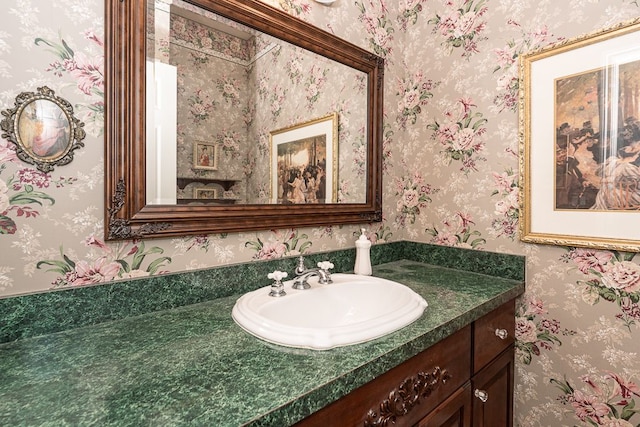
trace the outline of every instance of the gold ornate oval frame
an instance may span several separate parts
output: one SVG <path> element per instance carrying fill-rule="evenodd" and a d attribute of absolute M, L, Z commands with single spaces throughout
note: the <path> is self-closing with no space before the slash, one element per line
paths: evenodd
<path fill-rule="evenodd" d="M 55 166 L 66 165 L 73 160 L 74 150 L 84 146 L 83 140 L 86 134 L 83 128 L 84 124 L 73 115 L 73 107 L 68 101 L 55 95 L 55 92 L 46 86 L 37 88 L 37 92 L 22 92 L 16 97 L 14 107 L 0 112 L 4 117 L 0 122 L 1 136 L 14 144 L 17 157 L 27 163 L 35 165 L 37 169 L 45 173 L 51 172 Z"/>

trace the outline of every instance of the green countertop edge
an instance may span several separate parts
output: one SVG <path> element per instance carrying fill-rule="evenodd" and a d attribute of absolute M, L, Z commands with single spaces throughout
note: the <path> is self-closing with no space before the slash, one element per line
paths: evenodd
<path fill-rule="evenodd" d="M 235 325 L 229 314 L 236 295 L 203 303 L 0 345 L 0 376 L 6 379 L 0 384 L 0 419 L 17 426 L 44 425 L 80 425 L 131 426 L 151 423 L 155 425 L 282 426 L 291 425 L 431 346 L 523 292 L 525 282 L 404 260 L 374 267 L 374 275 L 400 281 L 423 295 L 430 304 L 423 316 L 412 324 L 387 336 L 367 343 L 320 352 L 279 347 L 255 339 Z"/>
<path fill-rule="evenodd" d="M 37 336 L 193 304 L 242 293 L 267 285 L 266 275 L 275 270 L 293 271 L 295 264 L 295 256 L 273 260 L 259 261 L 113 282 L 91 286 L 61 289 L 0 299 L 0 343 Z M 371 260 L 374 265 L 406 259 L 439 266 L 517 280 L 524 280 L 525 260 L 522 256 L 405 241 L 372 245 Z M 328 259 L 335 264 L 334 272 L 351 272 L 355 259 L 355 248 L 305 254 L 308 265 L 314 265 L 318 261 Z"/>

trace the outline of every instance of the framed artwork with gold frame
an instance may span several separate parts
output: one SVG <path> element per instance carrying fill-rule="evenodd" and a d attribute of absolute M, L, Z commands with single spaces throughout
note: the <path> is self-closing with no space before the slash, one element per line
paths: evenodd
<path fill-rule="evenodd" d="M 519 108 L 520 112 L 520 236 L 526 242 L 640 252 L 640 99 L 640 19 L 591 33 L 520 56 Z"/>

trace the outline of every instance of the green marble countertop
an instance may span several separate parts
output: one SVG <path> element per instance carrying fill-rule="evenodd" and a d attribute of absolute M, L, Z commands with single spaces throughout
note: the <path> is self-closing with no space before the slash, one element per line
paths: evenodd
<path fill-rule="evenodd" d="M 408 261 L 397 261 L 374 266 L 374 275 L 404 283 L 423 296 L 430 303 L 422 317 L 412 324 L 390 335 L 367 343 L 325 351 L 290 349 L 269 344 L 252 337 L 234 323 L 230 314 L 238 295 L 211 301 L 12 342 L 0 345 L 0 425 L 23 426 L 68 426 L 89 425 L 112 426 L 240 426 L 283 426 L 292 424 L 378 376 L 523 292 L 524 282 Z"/>

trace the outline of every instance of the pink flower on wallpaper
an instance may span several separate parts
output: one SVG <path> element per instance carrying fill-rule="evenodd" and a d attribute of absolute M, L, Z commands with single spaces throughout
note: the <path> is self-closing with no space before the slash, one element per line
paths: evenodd
<path fill-rule="evenodd" d="M 69 280 L 71 286 L 80 286 L 110 281 L 118 277 L 121 267 L 120 263 L 114 262 L 107 262 L 103 256 L 90 265 L 87 261 L 82 260 L 77 262 L 75 266 L 75 271 L 71 273 L 72 280 Z"/>
<path fill-rule="evenodd" d="M 497 80 L 497 89 L 498 93 L 494 98 L 493 104 L 498 107 L 500 112 L 506 110 L 516 111 L 518 104 L 518 91 L 519 89 L 517 59 L 520 54 L 538 48 L 551 41 L 552 36 L 549 32 L 546 25 L 529 31 L 521 30 L 521 38 L 508 41 L 506 46 L 494 50 L 497 64 L 493 72 L 501 72 Z M 517 28 L 521 28 L 520 24 L 510 20 L 507 24 L 512 27 Z"/>
<path fill-rule="evenodd" d="M 353 159 L 352 163 L 354 167 L 353 171 L 357 176 L 362 177 L 365 175 L 367 151 L 364 139 L 364 127 L 359 128 L 359 136 L 353 139 L 352 146 L 353 147 L 352 151 Z M 339 140 L 344 140 L 341 136 Z"/>
<path fill-rule="evenodd" d="M 451 232 L 443 231 L 436 234 L 430 243 L 447 246 L 457 246 L 458 242 L 457 236 Z"/>
<path fill-rule="evenodd" d="M 212 49 L 214 48 L 212 40 L 208 37 L 202 37 L 201 39 L 200 37 L 202 47 L 206 49 Z"/>
<path fill-rule="evenodd" d="M 497 62 L 497 66 L 501 68 L 506 68 L 516 63 L 517 57 L 515 53 L 512 45 L 511 44 L 505 47 L 494 49 L 494 53 L 496 57 Z"/>
<path fill-rule="evenodd" d="M 532 321 L 526 318 L 522 317 L 518 317 L 516 321 L 516 325 L 515 334 L 516 339 L 524 343 L 532 343 L 537 341 L 537 328 L 536 324 Z"/>
<path fill-rule="evenodd" d="M 308 240 L 308 235 L 304 234 L 299 234 L 299 230 L 294 229 L 287 230 L 272 230 L 274 240 L 269 243 L 265 243 L 259 238 L 254 241 L 249 241 L 245 242 L 245 247 L 254 249 L 256 253 L 252 258 L 259 260 L 280 258 L 289 255 L 298 255 L 303 253 L 312 246 L 312 242 Z"/>
<path fill-rule="evenodd" d="M 542 350 L 553 350 L 555 346 L 561 346 L 562 342 L 559 337 L 560 335 L 565 336 L 575 335 L 575 331 L 564 328 L 561 328 L 559 321 L 555 319 L 546 317 L 549 311 L 544 307 L 544 302 L 540 299 L 534 296 L 529 295 L 518 304 L 516 314 L 516 329 L 515 336 L 516 340 L 515 344 L 517 357 L 519 361 L 527 365 L 531 363 L 534 356 L 540 356 Z"/>
<path fill-rule="evenodd" d="M 394 140 L 393 139 L 393 135 L 394 133 L 391 127 L 391 125 L 384 120 L 383 127 L 383 137 L 382 146 L 383 151 L 382 158 L 383 156 L 382 170 L 383 174 L 388 173 L 391 169 L 393 165 L 392 163 L 393 153 L 392 149 Z"/>
<path fill-rule="evenodd" d="M 104 72 L 103 41 L 91 30 L 87 30 L 84 34 L 86 39 L 98 46 L 100 54 L 92 54 L 95 49 L 91 49 L 91 53 L 74 51 L 61 37 L 60 42 L 52 42 L 42 38 L 35 38 L 35 44 L 39 46 L 43 44 L 49 47 L 48 51 L 53 53 L 58 59 L 50 64 L 46 71 L 53 72 L 56 76 L 61 77 L 65 74 L 70 75 L 76 82 L 77 88 L 84 94 L 92 97 L 89 103 L 76 104 L 77 111 L 88 132 L 99 134 L 103 131 L 104 99 Z"/>
<path fill-rule="evenodd" d="M 220 146 L 222 150 L 225 155 L 229 155 L 233 158 L 237 158 L 239 155 L 240 146 L 239 143 L 241 137 L 239 133 L 235 131 L 228 131 L 224 129 L 221 131 L 224 132 L 215 136 L 216 141 Z"/>
<path fill-rule="evenodd" d="M 415 171 L 413 176 L 396 178 L 394 179 L 395 191 L 395 196 L 400 196 L 397 202 L 397 208 L 398 214 L 394 222 L 400 226 L 404 226 L 408 220 L 412 225 L 418 216 L 427 206 L 431 199 L 430 195 L 438 191 L 425 183 L 423 178 L 419 171 Z"/>
<path fill-rule="evenodd" d="M 640 266 L 634 262 L 626 261 L 622 261 L 609 266 L 602 274 L 602 280 L 604 285 L 610 288 L 619 289 L 625 292 L 630 293 L 638 292 L 640 289 Z"/>
<path fill-rule="evenodd" d="M 515 181 L 517 177 L 512 171 L 499 173 L 494 171 L 492 175 L 493 175 L 495 187 L 495 191 L 500 194 L 505 194 L 513 192 Z"/>
<path fill-rule="evenodd" d="M 17 174 L 19 180 L 18 182 L 14 182 L 13 186 L 14 190 L 18 191 L 26 185 L 32 185 L 38 188 L 45 188 L 49 187 L 50 183 L 51 176 L 47 173 L 41 172 L 35 169 L 27 168 L 23 168 L 18 171 Z"/>
<path fill-rule="evenodd" d="M 574 416 L 581 421 L 591 426 L 626 427 L 633 427 L 637 425 L 638 420 L 631 422 L 637 413 L 635 400 L 640 390 L 635 383 L 614 372 L 607 371 L 604 375 L 598 376 L 593 373 L 580 376 L 580 380 L 587 386 L 579 389 L 571 385 L 566 377 L 560 380 L 551 377 L 550 382 L 563 392 L 558 400 L 564 404 L 570 406 Z"/>
<path fill-rule="evenodd" d="M 100 249 L 105 252 L 111 252 L 111 250 L 110 246 L 106 245 L 104 241 L 97 239 L 93 234 L 85 239 L 85 245 L 87 246 L 91 246 L 96 247 Z"/>
<path fill-rule="evenodd" d="M 397 79 L 397 89 L 396 94 L 399 98 L 397 110 L 398 114 L 396 121 L 400 127 L 405 128 L 408 123 L 415 124 L 418 116 L 422 111 L 422 107 L 426 106 L 433 95 L 433 90 L 439 83 L 425 77 L 422 71 L 418 71 L 408 78 Z"/>
<path fill-rule="evenodd" d="M 492 220 L 492 227 L 497 233 L 498 237 L 504 236 L 513 240 L 516 236 L 519 217 L 519 194 L 517 180 L 517 175 L 511 168 L 501 173 L 493 172 L 494 186 L 491 196 L 501 196 L 500 200 L 496 201 L 494 213 L 498 218 Z"/>
<path fill-rule="evenodd" d="M 456 104 L 442 113 L 443 118 L 426 126 L 433 131 L 432 138 L 440 143 L 444 149 L 443 154 L 448 157 L 450 162 L 457 161 L 462 163 L 460 170 L 467 174 L 473 171 L 477 171 L 476 162 L 487 160 L 479 154 L 486 148 L 482 137 L 486 132 L 487 119 L 483 118 L 483 113 L 474 112 L 472 107 L 476 107 L 468 97 L 457 100 Z"/>
<path fill-rule="evenodd" d="M 444 44 L 451 52 L 455 49 L 462 48 L 462 56 L 468 58 L 474 53 L 478 52 L 478 42 L 488 38 L 481 35 L 484 31 L 486 27 L 486 22 L 483 17 L 489 9 L 485 6 L 486 0 L 465 0 L 459 1 L 450 0 L 445 3 L 446 10 L 442 14 L 438 14 L 427 22 L 435 25 L 434 32 L 445 38 Z"/>
<path fill-rule="evenodd" d="M 576 248 L 569 253 L 569 258 L 576 264 L 579 271 L 585 274 L 588 274 L 592 271 L 603 273 L 614 256 L 610 251 L 600 251 L 592 249 Z"/>
<path fill-rule="evenodd" d="M 391 47 L 393 40 L 392 35 L 394 31 L 391 20 L 387 17 L 389 16 L 388 10 L 383 0 L 371 1 L 373 0 L 361 0 L 355 2 L 361 13 L 358 19 L 364 23 L 366 32 L 369 34 L 368 42 L 375 53 L 382 57 L 388 57 L 392 51 Z"/>
<path fill-rule="evenodd" d="M 301 82 L 302 77 L 304 73 L 302 64 L 301 59 L 302 61 L 302 56 L 294 56 L 289 59 L 286 65 L 287 71 L 288 76 L 291 81 L 296 83 L 296 84 Z"/>
<path fill-rule="evenodd" d="M 33 208 L 42 206 L 46 200 L 52 205 L 56 202 L 52 197 L 39 189 L 46 188 L 50 186 L 51 179 L 50 175 L 30 168 L 23 168 L 19 170 L 6 181 L 0 179 L 0 234 L 14 234 L 17 230 L 17 225 L 15 221 L 11 216 L 15 214 L 17 217 L 32 218 L 39 216 L 39 211 Z M 70 184 L 74 182 L 74 179 L 67 179 L 61 176 L 55 183 L 57 187 L 63 187 L 65 183 Z M 0 165 L 0 173 L 3 168 Z"/>
<path fill-rule="evenodd" d="M 38 38 L 34 41 L 36 45 L 43 43 L 51 47 L 60 59 L 52 63 L 46 71 L 52 71 L 57 75 L 61 77 L 64 71 L 76 79 L 77 86 L 81 91 L 87 95 L 95 95 L 102 96 L 104 92 L 104 59 L 102 54 L 90 57 L 86 53 L 73 51 L 62 38 L 60 43 L 50 42 L 42 38 Z M 104 43 L 97 37 L 93 31 L 86 31 L 84 36 L 102 48 Z"/>
<path fill-rule="evenodd" d="M 260 97 L 260 99 L 264 101 L 266 99 L 270 92 L 269 84 L 270 84 L 268 76 L 262 75 L 258 80 L 256 89 Z"/>
<path fill-rule="evenodd" d="M 415 189 L 407 189 L 403 194 L 402 199 L 398 203 L 405 206 L 409 208 L 413 208 L 419 206 L 420 202 L 420 193 Z"/>
<path fill-rule="evenodd" d="M 580 272 L 587 276 L 585 280 L 578 280 L 576 284 L 582 288 L 583 301 L 591 305 L 595 305 L 602 300 L 616 303 L 620 309 L 620 313 L 614 316 L 624 322 L 625 326 L 629 329 L 640 320 L 640 308 L 637 303 L 640 298 L 640 265 L 632 261 L 636 254 L 593 250 L 576 248 L 569 250 L 567 254 L 562 256 L 561 260 L 565 262 L 573 262 L 577 265 Z"/>
<path fill-rule="evenodd" d="M 576 390 L 573 395 L 573 400 L 571 404 L 574 409 L 576 416 L 582 421 L 592 421 L 598 424 L 602 421 L 602 418 L 609 414 L 610 410 L 608 406 L 596 395 L 588 395 L 578 390 Z"/>
<path fill-rule="evenodd" d="M 372 244 L 380 243 L 384 243 L 389 240 L 392 236 L 389 226 L 384 225 L 380 225 L 376 226 L 374 224 L 370 224 L 365 230 L 366 237 L 370 240 Z M 357 230 L 352 233 L 352 236 L 356 241 L 361 234 L 361 230 Z M 383 216 L 383 223 L 385 222 L 385 218 Z"/>
<path fill-rule="evenodd" d="M 373 42 L 376 46 L 381 47 L 387 46 L 391 41 L 391 33 L 384 27 L 379 26 L 374 29 L 373 35 Z"/>
<path fill-rule="evenodd" d="M 234 78 L 223 77 L 223 78 L 217 80 L 216 85 L 223 98 L 233 106 L 240 106 L 240 89 L 243 85 L 241 82 Z"/>
<path fill-rule="evenodd" d="M 191 113 L 194 124 L 197 124 L 210 118 L 210 114 L 214 111 L 215 103 L 211 98 L 203 89 L 196 89 L 195 93 L 188 98 L 188 103 L 190 107 L 189 111 Z"/>
<path fill-rule="evenodd" d="M 14 162 L 18 163 L 19 161 L 16 154 L 15 150 L 15 146 L 8 141 L 4 139 L 0 139 L 0 165 L 9 162 Z"/>
<path fill-rule="evenodd" d="M 537 316 L 548 313 L 544 306 L 543 301 L 536 297 L 532 296 L 528 298 L 527 297 L 525 309 L 522 315 L 525 316 Z"/>
<path fill-rule="evenodd" d="M 629 399 L 640 396 L 640 387 L 633 382 L 626 380 L 619 375 L 613 372 L 608 372 L 605 376 L 606 379 L 610 379 L 614 380 L 614 387 L 613 392 L 614 396 L 620 396 L 623 400 L 617 404 L 627 405 Z"/>
<path fill-rule="evenodd" d="M 452 139 L 451 144 L 451 148 L 456 151 L 466 151 L 474 148 L 475 143 L 476 145 L 475 134 L 475 130 L 468 128 L 464 128 L 459 131 Z M 479 148 L 483 148 L 484 144 L 479 144 Z"/>
<path fill-rule="evenodd" d="M 280 0 L 279 4 L 282 9 L 287 12 L 295 16 L 300 17 L 304 14 L 308 14 L 310 12 L 311 8 L 310 4 L 305 0 Z"/>
<path fill-rule="evenodd" d="M 77 85 L 80 90 L 87 95 L 98 94 L 104 93 L 104 67 L 102 55 L 91 58 L 82 53 L 77 53 L 74 58 L 75 62 L 74 67 L 68 70 L 69 72 L 76 80 Z"/>
<path fill-rule="evenodd" d="M 424 230 L 433 237 L 430 242 L 442 245 L 453 246 L 467 248 L 477 248 L 486 243 L 486 239 L 482 238 L 480 232 L 471 228 L 475 223 L 471 215 L 467 212 L 457 211 L 451 218 L 447 218 L 442 221 L 442 227 L 434 226 Z"/>
<path fill-rule="evenodd" d="M 270 89 L 269 88 L 270 108 L 271 112 L 274 118 L 279 116 L 285 103 L 286 97 L 288 91 L 287 88 L 281 88 L 276 86 Z"/>
<path fill-rule="evenodd" d="M 326 76 L 328 72 L 327 68 L 322 68 L 314 65 L 311 69 L 307 74 L 305 93 L 306 93 L 307 105 L 308 110 L 312 110 L 315 103 L 317 102 L 320 95 L 323 87 L 327 80 Z"/>
<path fill-rule="evenodd" d="M 418 19 L 419 13 L 423 11 L 422 4 L 426 2 L 426 0 L 401 0 L 398 5 L 399 9 L 399 14 L 398 21 L 402 30 L 406 31 L 409 23 L 416 24 Z"/>
<path fill-rule="evenodd" d="M 350 195 L 350 181 L 346 180 L 340 180 L 340 183 L 338 189 L 338 203 L 345 202 L 345 200 L 347 200 Z"/>

